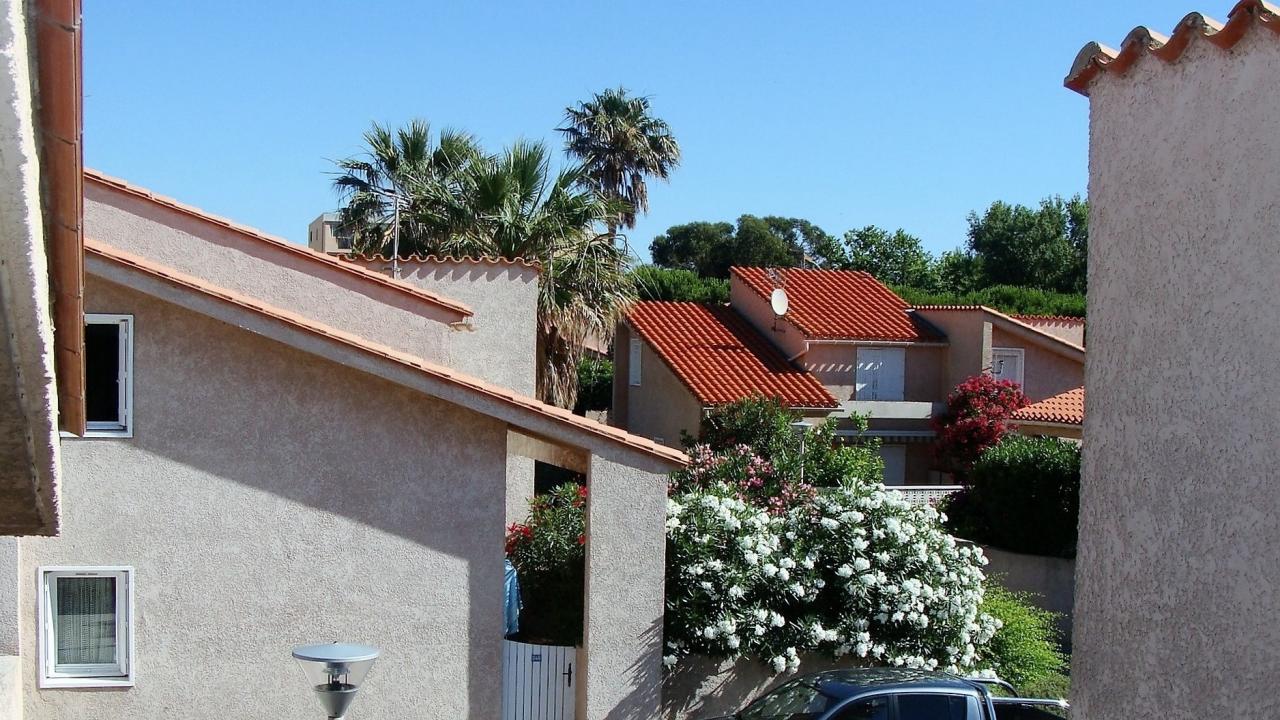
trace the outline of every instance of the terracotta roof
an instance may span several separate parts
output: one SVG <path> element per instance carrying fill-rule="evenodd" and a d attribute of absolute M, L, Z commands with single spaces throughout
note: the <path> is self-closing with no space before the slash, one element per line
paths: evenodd
<path fill-rule="evenodd" d="M 424 255 L 415 253 L 410 255 L 400 257 L 400 262 L 439 263 L 470 263 L 508 265 L 516 265 L 541 270 L 541 263 L 523 258 L 508 258 L 493 256 L 450 256 Z M 328 253 L 337 259 L 352 262 L 392 262 L 391 257 L 383 254 L 339 253 Z"/>
<path fill-rule="evenodd" d="M 353 263 L 341 262 L 326 254 L 315 251 L 308 247 L 269 235 L 259 230 L 210 213 L 98 171 L 86 168 L 84 172 L 85 179 L 119 190 L 203 221 L 234 231 L 244 237 L 266 243 L 293 254 L 360 277 L 366 281 L 385 287 L 459 314 L 460 318 L 473 315 L 472 311 L 467 305 L 404 282 L 393 279 Z"/>
<path fill-rule="evenodd" d="M 1029 323 L 1034 323 L 1038 322 L 1043 323 L 1074 324 L 1085 324 L 1085 318 L 1080 317 L 1051 315 L 1021 314 L 1010 314 L 1009 316 L 1022 322 Z"/>
<path fill-rule="evenodd" d="M 1168 37 L 1142 26 L 1135 27 L 1125 38 L 1118 51 L 1095 42 L 1087 43 L 1077 55 L 1064 82 L 1065 87 L 1087 96 L 1090 84 L 1101 72 L 1122 75 L 1142 56 L 1149 55 L 1168 63 L 1176 62 L 1193 40 L 1203 39 L 1224 50 L 1231 49 L 1252 27 L 1261 27 L 1280 34 L 1280 8 L 1263 0 L 1241 0 L 1232 9 L 1225 24 L 1194 12 L 1183 18 Z"/>
<path fill-rule="evenodd" d="M 776 398 L 790 407 L 835 408 L 839 404 L 814 376 L 790 364 L 776 348 L 735 311 L 727 306 L 709 306 L 688 302 L 640 302 L 627 315 L 627 322 L 658 354 L 703 405 L 717 405 L 756 395 Z"/>
<path fill-rule="evenodd" d="M 1082 425 L 1084 417 L 1084 387 L 1076 388 L 1027 406 L 1016 411 L 1013 415 L 1013 419 L 1019 421 Z"/>
<path fill-rule="evenodd" d="M 660 458 L 664 461 L 685 464 L 688 458 L 681 452 L 597 422 L 479 379 L 370 341 L 361 337 L 314 321 L 302 315 L 268 305 L 256 299 L 210 284 L 203 280 L 118 249 L 96 240 L 86 239 L 85 250 L 89 254 L 141 272 L 168 283 L 269 318 L 307 332 L 342 344 L 367 355 L 383 359 L 414 370 L 426 376 L 510 407 L 532 412 L 561 424 Z"/>
<path fill-rule="evenodd" d="M 946 341 L 934 329 L 911 314 L 907 303 L 867 272 L 790 268 L 776 270 L 781 274 L 789 301 L 788 319 L 810 339 L 823 339 L 910 342 L 931 342 Z M 731 273 L 741 279 L 745 285 L 762 297 L 769 298 L 775 287 L 766 268 L 752 267 L 732 267 Z"/>

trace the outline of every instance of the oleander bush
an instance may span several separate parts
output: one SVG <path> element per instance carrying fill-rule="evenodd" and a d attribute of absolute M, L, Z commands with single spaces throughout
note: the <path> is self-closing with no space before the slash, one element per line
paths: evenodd
<path fill-rule="evenodd" d="M 519 639 L 526 642 L 555 645 L 576 645 L 581 643 L 583 619 L 585 543 L 585 515 L 586 487 L 571 483 L 566 483 L 530 500 L 530 513 L 524 522 L 511 524 L 506 535 L 506 555 L 516 568 L 520 585 L 521 605 Z"/>
<path fill-rule="evenodd" d="M 971 467 L 983 453 L 1010 432 L 1009 419 L 1015 411 L 1027 405 L 1028 401 L 1017 382 L 998 380 L 987 374 L 979 374 L 966 379 L 949 394 L 944 411 L 936 416 L 932 422 L 936 435 L 935 456 L 940 466 L 952 473 L 958 482 L 965 483 Z"/>

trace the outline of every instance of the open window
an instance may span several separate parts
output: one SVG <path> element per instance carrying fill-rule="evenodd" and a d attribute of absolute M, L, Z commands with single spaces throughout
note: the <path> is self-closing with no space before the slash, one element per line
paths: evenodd
<path fill-rule="evenodd" d="M 39 683 L 41 687 L 127 687 L 133 685 L 132 629 L 133 599 L 132 567 L 43 567 L 38 570 L 39 616 Z"/>
<path fill-rule="evenodd" d="M 85 361 L 86 437 L 132 437 L 133 316 L 129 315 L 89 314 L 85 316 Z"/>

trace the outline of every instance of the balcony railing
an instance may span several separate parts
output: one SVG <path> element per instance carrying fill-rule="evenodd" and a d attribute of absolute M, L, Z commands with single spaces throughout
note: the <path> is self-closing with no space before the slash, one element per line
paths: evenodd
<path fill-rule="evenodd" d="M 962 489 L 960 485 L 907 485 L 905 486 L 893 486 L 887 489 L 896 490 L 903 494 L 906 501 L 919 505 L 933 505 L 943 498 Z"/>
<path fill-rule="evenodd" d="M 927 420 L 944 407 L 942 403 L 912 401 L 893 401 L 849 400 L 841 403 L 840 414 L 846 416 L 853 414 L 869 416 L 877 419 Z"/>

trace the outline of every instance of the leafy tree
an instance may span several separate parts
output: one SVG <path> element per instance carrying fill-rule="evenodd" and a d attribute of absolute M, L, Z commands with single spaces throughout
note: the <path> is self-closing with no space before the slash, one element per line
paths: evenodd
<path fill-rule="evenodd" d="M 894 291 L 909 303 L 916 306 L 929 305 L 984 305 L 1005 313 L 1051 315 L 1075 317 L 1084 317 L 1086 307 L 1084 294 L 1062 293 L 1002 285 L 963 293 L 933 293 L 905 286 L 893 286 Z"/>
<path fill-rule="evenodd" d="M 652 241 L 650 251 L 654 264 L 665 268 L 689 270 L 703 276 L 712 276 L 709 260 L 713 247 L 733 244 L 735 229 L 732 223 L 693 222 L 672 227 Z"/>
<path fill-rule="evenodd" d="M 335 183 L 348 203 L 342 212 L 355 227 L 357 252 L 386 251 L 389 245 L 385 216 L 363 211 L 375 188 L 370 182 L 389 181 L 402 200 L 401 252 L 522 258 L 541 263 L 538 348 L 543 360 L 539 365 L 538 388 L 541 399 L 563 407 L 573 407 L 578 386 L 576 372 L 587 335 L 610 338 L 617 322 L 636 297 L 624 251 L 596 228 L 618 218 L 619 204 L 591 188 L 584 166 L 570 166 L 553 173 L 548 150 L 542 143 L 519 141 L 495 155 L 477 151 L 472 141 L 450 141 L 449 147 L 470 147 L 463 160 L 446 151 L 442 162 L 404 159 L 435 156 L 422 148 L 430 134 L 425 123 L 416 121 L 394 135 L 379 126 L 365 136 L 375 161 L 348 160 L 338 164 L 348 172 Z"/>
<path fill-rule="evenodd" d="M 577 376 L 579 387 L 575 405 L 573 409 L 576 414 L 585 415 L 589 411 L 607 410 L 611 408 L 614 367 L 611 360 L 593 356 L 584 358 L 579 362 Z"/>
<path fill-rule="evenodd" d="M 618 214 L 608 222 L 610 236 L 615 235 L 618 226 L 634 229 L 637 214 L 649 211 L 646 178 L 653 177 L 665 180 L 682 159 L 679 144 L 665 121 L 652 115 L 649 98 L 631 96 L 624 87 L 594 93 L 592 99 L 565 109 L 565 126 L 557 129 L 564 135 L 566 152 L 586 168 L 584 179 L 604 196 L 620 201 Z"/>
<path fill-rule="evenodd" d="M 727 278 L 731 266 L 762 266 L 795 267 L 804 264 L 835 268 L 844 266 L 846 256 L 838 241 L 817 226 L 803 219 L 772 216 L 743 215 L 737 219 L 736 227 L 728 223 L 697 222 L 674 226 L 653 240 L 650 250 L 654 263 L 662 267 L 688 269 L 706 277 Z"/>
<path fill-rule="evenodd" d="M 935 288 L 938 283 L 933 257 L 923 247 L 920 239 L 900 229 L 891 232 L 869 224 L 862 228 L 845 232 L 844 239 L 846 258 L 845 268 L 868 272 L 884 283 L 927 289 Z"/>
<path fill-rule="evenodd" d="M 1004 284 L 1069 292 L 1083 292 L 1086 281 L 1088 204 L 1077 196 L 1067 200 L 1055 196 L 1041 201 L 1038 209 L 996 201 L 981 216 L 970 212 L 967 249 L 981 261 L 980 267 L 984 286 Z"/>
<path fill-rule="evenodd" d="M 655 265 L 640 265 L 631 272 L 639 299 L 655 301 L 682 301 L 706 304 L 723 304 L 729 302 L 729 283 L 725 280 L 714 278 L 704 278 L 690 270 L 659 267 Z"/>

